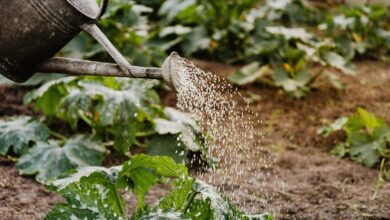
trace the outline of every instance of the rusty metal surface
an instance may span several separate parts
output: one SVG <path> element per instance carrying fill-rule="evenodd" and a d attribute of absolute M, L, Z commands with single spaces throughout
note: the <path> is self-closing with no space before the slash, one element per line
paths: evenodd
<path fill-rule="evenodd" d="M 74 7 L 64 0 L 0 0 L 0 73 L 8 78 L 17 82 L 23 82 L 33 75 L 36 65 L 53 56 L 74 37 L 81 31 L 80 25 L 94 21 L 78 11 Z"/>
<path fill-rule="evenodd" d="M 84 61 L 75 59 L 65 58 L 52 58 L 39 65 L 36 69 L 40 71 L 38 72 L 49 73 L 58 72 L 76 76 L 81 75 L 104 76 L 129 77 L 129 75 L 124 73 L 119 65 L 117 64 L 106 63 L 94 61 Z M 161 68 L 146 67 L 130 66 L 126 72 L 129 72 L 133 78 L 161 79 L 163 77 Z"/>

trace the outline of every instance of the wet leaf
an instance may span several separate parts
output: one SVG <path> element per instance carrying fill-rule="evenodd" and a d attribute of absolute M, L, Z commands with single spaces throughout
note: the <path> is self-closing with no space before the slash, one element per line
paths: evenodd
<path fill-rule="evenodd" d="M 196 152 L 200 151 L 204 152 L 206 149 L 203 139 L 202 135 L 204 135 L 201 129 L 194 119 L 193 120 L 190 114 L 183 113 L 176 110 L 172 108 L 166 107 L 164 111 L 165 111 L 168 119 L 155 119 L 157 133 L 161 135 L 169 134 L 178 135 L 178 139 L 183 143 L 185 148 L 191 151 Z"/>
<path fill-rule="evenodd" d="M 160 177 L 183 178 L 188 175 L 187 169 L 184 165 L 175 163 L 175 162 L 172 158 L 163 156 L 156 156 L 152 157 L 147 155 L 139 154 L 131 157 L 131 160 L 123 164 L 122 169 L 119 173 L 119 178 L 118 182 L 119 186 L 124 187 L 129 187 L 138 197 L 138 204 L 137 209 L 144 209 L 144 203 L 143 199 L 146 192 L 155 184 L 159 181 Z"/>
<path fill-rule="evenodd" d="M 191 218 L 183 213 L 176 211 L 167 211 L 160 209 L 151 209 L 141 213 L 143 214 L 141 214 L 137 219 L 142 220 L 158 219 L 161 220 L 191 220 L 194 218 Z"/>
<path fill-rule="evenodd" d="M 74 77 L 65 77 L 59 79 L 50 81 L 44 84 L 36 90 L 28 93 L 24 98 L 24 104 L 28 104 L 35 101 L 34 106 L 36 110 L 41 111 L 47 116 L 51 117 L 56 115 L 59 109 L 59 106 L 61 102 L 62 96 L 67 95 L 67 89 L 66 85 L 73 82 L 78 78 Z"/>
<path fill-rule="evenodd" d="M 45 141 L 49 136 L 49 130 L 46 125 L 43 124 L 39 121 L 30 117 L 24 116 L 19 117 L 14 117 L 0 120 L 0 155 L 6 155 L 10 150 L 11 147 L 13 152 L 17 155 L 21 155 L 27 152 L 31 144 L 41 141 Z"/>
<path fill-rule="evenodd" d="M 120 196 L 115 187 L 115 183 L 120 167 L 114 167 L 109 169 L 101 167 L 85 167 L 78 169 L 72 173 L 56 180 L 51 183 L 51 188 L 57 191 L 66 199 L 67 203 L 57 204 L 52 209 L 47 215 L 45 219 L 65 219 L 126 219 L 122 209 L 124 207 L 125 203 L 124 199 Z"/>
<path fill-rule="evenodd" d="M 187 157 L 188 151 L 189 150 L 184 148 L 184 144 L 183 144 L 177 140 L 180 138 L 176 135 L 156 135 L 151 138 L 148 142 L 146 148 L 146 152 L 148 155 L 157 156 L 168 156 L 175 160 L 176 162 L 181 163 L 187 163 L 188 161 Z"/>
<path fill-rule="evenodd" d="M 81 135 L 78 135 L 69 139 L 63 144 L 55 140 L 50 140 L 47 142 L 37 142 L 34 147 L 30 149 L 27 153 L 20 158 L 16 166 L 19 171 L 22 175 L 36 175 L 36 179 L 38 182 L 45 183 L 57 177 L 63 173 L 73 168 L 97 165 L 100 165 L 104 157 L 106 149 L 101 144 L 90 137 Z"/>

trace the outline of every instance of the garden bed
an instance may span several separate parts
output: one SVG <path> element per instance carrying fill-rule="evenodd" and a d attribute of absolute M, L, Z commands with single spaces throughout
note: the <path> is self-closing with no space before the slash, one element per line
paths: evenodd
<path fill-rule="evenodd" d="M 267 184 L 266 191 L 273 192 L 275 196 L 270 197 L 268 205 L 264 206 L 260 205 L 261 198 L 252 196 L 261 189 L 261 183 L 246 185 L 248 195 L 238 195 L 245 200 L 245 209 L 259 211 L 280 209 L 280 213 L 275 215 L 277 219 L 390 219 L 390 183 L 381 186 L 376 198 L 373 197 L 378 174 L 378 170 L 366 168 L 359 164 L 348 159 L 341 159 L 329 154 L 330 150 L 341 136 L 335 135 L 324 139 L 315 132 L 321 126 L 324 120 L 331 121 L 339 117 L 354 113 L 357 107 L 361 106 L 378 115 L 385 117 L 390 123 L 390 117 L 388 113 L 390 109 L 390 71 L 386 63 L 367 61 L 356 63 L 360 74 L 356 77 L 341 76 L 348 84 L 347 90 L 339 91 L 322 84 L 321 89 L 309 95 L 308 99 L 300 100 L 293 100 L 270 88 L 262 88 L 254 85 L 241 89 L 245 96 L 252 97 L 251 110 L 258 113 L 263 123 L 257 128 L 266 133 L 262 140 L 263 146 L 278 153 L 278 159 L 271 172 L 277 174 L 270 178 L 270 183 L 278 176 L 283 182 L 283 189 Z M 32 178 L 19 176 L 11 161 L 5 158 L 0 158 L 0 207 L 1 219 L 41 219 L 54 203 L 61 199 L 54 194 L 46 191 L 42 185 L 35 182 Z M 22 101 L 23 95 L 28 88 L 2 88 L 0 116 L 24 114 L 32 114 L 32 110 L 23 106 Z M 200 67 L 218 73 L 226 74 L 235 70 L 236 68 L 208 62 L 195 61 Z M 248 171 L 244 174 L 242 179 L 251 179 L 253 172 L 260 171 L 264 167 L 250 167 L 249 161 L 243 161 L 243 166 L 248 167 Z M 152 202 L 157 199 L 160 194 L 167 190 L 163 187 L 152 188 L 147 199 Z M 164 104 L 175 106 L 175 93 L 169 93 L 163 97 Z M 233 196 L 238 186 L 244 184 L 239 182 L 232 186 L 225 187 L 227 195 Z M 221 182 L 219 186 L 225 184 Z"/>

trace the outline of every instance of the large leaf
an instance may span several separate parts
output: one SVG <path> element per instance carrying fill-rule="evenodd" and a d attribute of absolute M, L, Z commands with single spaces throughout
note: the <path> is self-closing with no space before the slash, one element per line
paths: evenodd
<path fill-rule="evenodd" d="M 81 77 L 75 78 L 73 77 L 45 84 L 37 90 L 26 96 L 26 102 L 36 101 L 36 106 L 40 106 L 45 114 L 52 116 L 53 114 L 58 117 L 69 123 L 75 131 L 80 120 L 83 121 L 91 127 L 95 134 L 115 141 L 115 147 L 118 152 L 125 154 L 135 142 L 137 137 L 150 135 L 154 133 L 154 117 L 164 117 L 157 92 L 153 89 L 157 82 L 151 81 L 132 79 L 123 79 L 96 77 Z M 55 106 L 38 104 L 44 102 L 56 103 Z M 53 97 L 53 102 L 44 97 Z"/>
<path fill-rule="evenodd" d="M 183 53 L 186 57 L 200 50 L 204 50 L 208 48 L 209 48 L 211 41 L 210 37 L 208 36 L 207 31 L 205 28 L 201 27 L 197 27 L 192 29 L 191 33 L 187 34 L 183 39 L 181 46 L 182 46 Z"/>
<path fill-rule="evenodd" d="M 36 101 L 34 105 L 36 110 L 42 111 L 46 116 L 54 116 L 57 114 L 59 105 L 63 96 L 68 93 L 66 85 L 73 82 L 78 78 L 74 77 L 66 77 L 50 81 L 44 84 L 39 88 L 27 94 L 24 98 L 24 102 L 27 104 L 33 102 L 31 101 Z"/>
<path fill-rule="evenodd" d="M 184 144 L 185 148 L 191 151 L 195 152 L 200 151 L 204 152 L 207 149 L 203 140 L 204 136 L 200 127 L 197 123 L 191 116 L 190 114 L 184 113 L 176 110 L 172 108 L 166 107 L 164 111 L 168 119 L 164 119 L 160 118 L 155 120 L 156 128 L 156 132 L 161 135 L 170 134 L 174 135 L 178 134 L 179 140 Z"/>
<path fill-rule="evenodd" d="M 52 188 L 56 190 L 66 199 L 67 203 L 63 204 L 56 204 L 52 210 L 47 215 L 45 219 L 53 220 L 62 219 L 126 219 L 123 208 L 125 203 L 123 198 L 119 194 L 115 186 L 115 183 L 120 167 L 114 167 L 110 169 L 99 167 L 85 167 L 79 169 L 75 172 L 64 177 L 56 180 L 51 183 Z"/>
<path fill-rule="evenodd" d="M 138 198 L 138 209 L 142 210 L 144 206 L 143 202 L 143 198 L 145 194 L 149 189 L 152 186 L 158 182 L 160 177 L 183 178 L 188 175 L 187 169 L 184 165 L 175 163 L 173 159 L 169 157 L 159 156 L 155 156 L 153 157 L 145 155 L 140 154 L 132 156 L 131 160 L 123 164 L 123 168 L 119 174 L 119 178 L 118 183 L 121 187 L 130 186 L 130 190 L 137 194 Z"/>
<path fill-rule="evenodd" d="M 349 152 L 352 158 L 362 163 L 367 167 L 371 167 L 380 162 L 380 158 L 384 156 L 389 156 L 389 151 L 390 151 L 389 147 L 390 139 L 390 126 L 384 125 L 376 128 L 372 132 L 372 134 L 369 134 L 361 132 L 356 132 L 350 133 L 348 139 L 350 147 Z"/>
<path fill-rule="evenodd" d="M 52 182 L 51 187 L 67 199 L 67 204 L 59 204 L 54 207 L 48 215 L 46 219 L 68 219 L 72 216 L 76 216 L 79 219 L 123 219 L 127 218 L 124 200 L 119 194 L 118 189 L 128 189 L 134 192 L 138 195 L 138 212 L 145 212 L 143 201 L 143 197 L 150 187 L 158 182 L 161 177 L 185 178 L 188 174 L 185 166 L 175 163 L 170 157 L 152 157 L 140 154 L 132 156 L 130 160 L 120 167 L 114 167 L 109 169 L 101 167 L 88 167 L 80 168 L 73 172 Z M 150 212 L 140 216 L 152 216 L 156 216 Z M 179 213 L 179 216 L 183 215 Z"/>
<path fill-rule="evenodd" d="M 324 59 L 329 65 L 334 67 L 342 71 L 347 74 L 351 75 L 355 75 L 356 71 L 354 65 L 350 63 L 340 55 L 334 52 L 329 52 L 324 55 Z"/>
<path fill-rule="evenodd" d="M 284 91 L 288 94 L 294 96 L 292 97 L 300 98 L 306 95 L 310 90 L 310 89 L 307 84 L 311 80 L 311 76 L 306 69 L 303 69 L 296 74 L 295 77 L 291 77 L 286 70 L 282 68 L 278 68 L 275 72 L 274 77 L 275 85 L 278 86 L 282 87 Z"/>
<path fill-rule="evenodd" d="M 60 103 L 61 111 L 57 112 L 60 117 L 70 124 L 72 128 L 76 130 L 80 117 L 83 117 L 84 115 L 92 117 L 91 113 L 93 112 L 94 99 L 98 99 L 98 97 L 90 97 L 86 92 L 81 92 L 79 88 L 69 88 L 69 93 L 65 96 L 63 96 Z"/>
<path fill-rule="evenodd" d="M 247 215 L 242 212 L 229 201 L 229 200 L 219 193 L 217 191 L 214 187 L 200 180 L 196 180 L 193 187 L 195 191 L 199 193 L 201 200 L 206 201 L 210 201 L 209 205 L 212 212 L 213 219 L 244 219 L 242 220 L 257 219 L 262 220 L 268 219 L 272 219 L 269 214 Z"/>
<path fill-rule="evenodd" d="M 100 126 L 107 127 L 108 131 L 114 136 L 116 149 L 122 153 L 126 153 L 134 143 L 137 136 L 141 135 L 141 136 L 152 132 L 152 125 L 154 117 L 160 115 L 159 99 L 156 93 L 152 88 L 155 84 L 153 83 L 147 83 L 141 80 L 133 80 L 124 82 L 121 86 L 121 90 L 116 90 L 97 83 L 88 83 L 80 82 L 79 84 L 81 87 L 80 93 L 85 93 L 92 98 L 99 97 L 97 106 L 94 110 L 94 118 Z"/>
<path fill-rule="evenodd" d="M 261 215 L 254 215 L 250 217 L 241 212 L 223 196 L 211 186 L 203 181 L 189 178 L 182 180 L 177 180 L 174 185 L 174 187 L 170 194 L 163 199 L 159 201 L 158 208 L 165 210 L 170 210 L 181 211 L 183 212 L 192 219 L 202 220 L 215 219 L 240 219 L 244 220 L 255 219 L 266 219 L 268 215 L 267 214 Z"/>
<path fill-rule="evenodd" d="M 159 11 L 159 15 L 164 15 L 168 21 L 169 22 L 175 19 L 176 16 L 180 13 L 184 11 L 194 5 L 196 1 L 194 0 L 167 0 L 162 5 Z"/>
<path fill-rule="evenodd" d="M 73 168 L 89 166 L 100 165 L 104 157 L 105 149 L 100 143 L 87 136 L 79 135 L 69 139 L 62 145 L 59 141 L 51 140 L 47 142 L 37 142 L 35 146 L 29 150 L 27 154 L 23 155 L 19 160 L 16 166 L 21 174 L 32 175 L 36 174 L 36 181 L 44 183 L 57 177 L 63 173 Z"/>
<path fill-rule="evenodd" d="M 262 66 L 259 65 L 261 64 L 257 62 L 253 62 L 245 66 L 239 70 L 234 73 L 230 74 L 228 77 L 229 81 L 234 83 L 238 85 L 244 85 L 249 84 L 254 82 L 265 75 L 266 73 L 270 71 L 270 69 L 268 65 Z"/>
<path fill-rule="evenodd" d="M 174 209 L 175 210 L 183 210 L 186 204 L 187 206 L 187 201 L 193 189 L 193 185 L 195 181 L 195 180 L 191 178 L 187 178 L 189 179 L 179 180 L 174 182 L 173 188 L 171 192 L 163 199 L 159 201 L 158 206 L 160 208 L 164 210 Z"/>
<path fill-rule="evenodd" d="M 376 128 L 384 126 L 386 123 L 383 119 L 378 117 L 373 114 L 362 108 L 357 108 L 357 113 L 349 117 L 348 121 L 345 128 L 348 133 L 350 133 L 364 131 L 369 132 L 367 133 L 372 134 L 373 130 Z"/>
<path fill-rule="evenodd" d="M 45 141 L 49 135 L 49 129 L 43 124 L 39 121 L 27 116 L 23 116 L 21 117 L 9 118 L 5 120 L 0 120 L 0 155 L 8 154 L 10 147 L 16 155 L 20 155 L 25 153 L 28 151 L 30 144 L 41 141 Z"/>
<path fill-rule="evenodd" d="M 159 201 L 158 208 L 164 210 L 174 210 L 183 212 L 192 219 L 203 220 L 213 219 L 213 212 L 210 206 L 210 200 L 200 200 L 195 198 L 198 193 L 193 190 L 196 179 L 188 178 L 187 179 L 181 180 L 176 181 L 172 190 L 166 197 Z"/>
<path fill-rule="evenodd" d="M 157 156 L 168 156 L 175 160 L 176 162 L 181 163 L 187 163 L 188 159 L 187 158 L 188 150 L 184 148 L 184 144 L 177 140 L 180 138 L 176 135 L 156 135 L 152 137 L 151 137 L 147 144 L 146 148 L 146 152 L 148 155 Z"/>
<path fill-rule="evenodd" d="M 195 159 L 200 159 L 200 158 L 210 166 L 214 166 L 216 161 L 210 157 L 207 142 L 207 134 L 203 131 L 196 121 L 192 118 L 190 114 L 178 111 L 172 108 L 167 107 L 164 111 L 166 115 L 167 119 L 159 118 L 155 119 L 155 129 L 158 135 L 155 135 L 147 144 L 147 153 L 153 155 L 169 156 L 175 159 L 176 162 L 188 162 L 189 156 L 194 154 L 195 152 L 198 157 Z"/>

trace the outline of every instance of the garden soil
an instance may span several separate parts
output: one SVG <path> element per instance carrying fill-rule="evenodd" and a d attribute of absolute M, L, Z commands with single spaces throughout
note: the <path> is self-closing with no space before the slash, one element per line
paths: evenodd
<path fill-rule="evenodd" d="M 311 93 L 307 99 L 299 100 L 294 100 L 285 96 L 281 91 L 256 85 L 241 88 L 243 95 L 251 101 L 251 112 L 258 112 L 262 123 L 255 127 L 264 133 L 263 137 L 256 141 L 261 141 L 264 148 L 276 154 L 278 158 L 272 168 L 262 167 L 250 167 L 250 163 L 244 160 L 239 162 L 244 166 L 248 167 L 248 171 L 244 173 L 242 179 L 251 178 L 254 172 L 263 172 L 266 168 L 273 174 L 269 178 L 269 183 L 280 181 L 283 187 L 275 187 L 273 184 L 266 184 L 265 191 L 269 191 L 271 196 L 264 199 L 261 195 L 257 198 L 249 195 L 257 193 L 262 184 L 245 185 L 248 193 L 244 195 L 238 195 L 245 203 L 244 209 L 261 211 L 280 208 L 274 219 L 390 219 L 390 183 L 385 183 L 376 188 L 378 173 L 377 169 L 368 169 L 348 159 L 342 159 L 332 156 L 329 152 L 336 143 L 344 138 L 341 133 L 324 138 L 316 134 L 316 130 L 326 121 L 330 122 L 341 116 L 345 116 L 355 112 L 357 107 L 363 107 L 376 114 L 385 117 L 390 124 L 390 73 L 389 64 L 370 61 L 363 61 L 358 63 L 359 75 L 355 77 L 340 76 L 348 85 L 345 90 L 335 90 L 326 84 L 318 85 L 320 89 Z M 6 158 L 0 158 L 0 219 L 42 219 L 46 213 L 55 202 L 62 201 L 60 197 L 46 190 L 32 178 L 19 176 L 12 161 Z M 23 94 L 29 89 L 21 88 L 0 88 L 0 116 L 23 114 L 33 114 L 31 107 L 23 107 L 22 102 Z M 195 60 L 196 64 L 202 68 L 223 76 L 236 70 L 237 68 L 214 63 Z M 168 191 L 168 187 L 163 185 L 153 188 L 147 197 L 147 201 L 154 202 Z M 229 196 L 233 196 L 235 191 L 242 183 L 238 182 L 230 186 L 226 186 L 221 182 L 217 185 L 224 188 Z M 174 92 L 163 95 L 163 103 L 175 107 L 176 99 Z M 111 157 L 105 164 L 114 164 L 121 161 Z M 136 200 L 131 196 L 125 197 L 133 205 Z M 264 205 L 261 200 L 268 199 L 268 204 Z M 255 114 L 248 114 L 247 118 L 251 118 Z M 378 188 L 375 198 L 374 190 Z M 208 175 L 204 173 L 194 175 Z"/>

